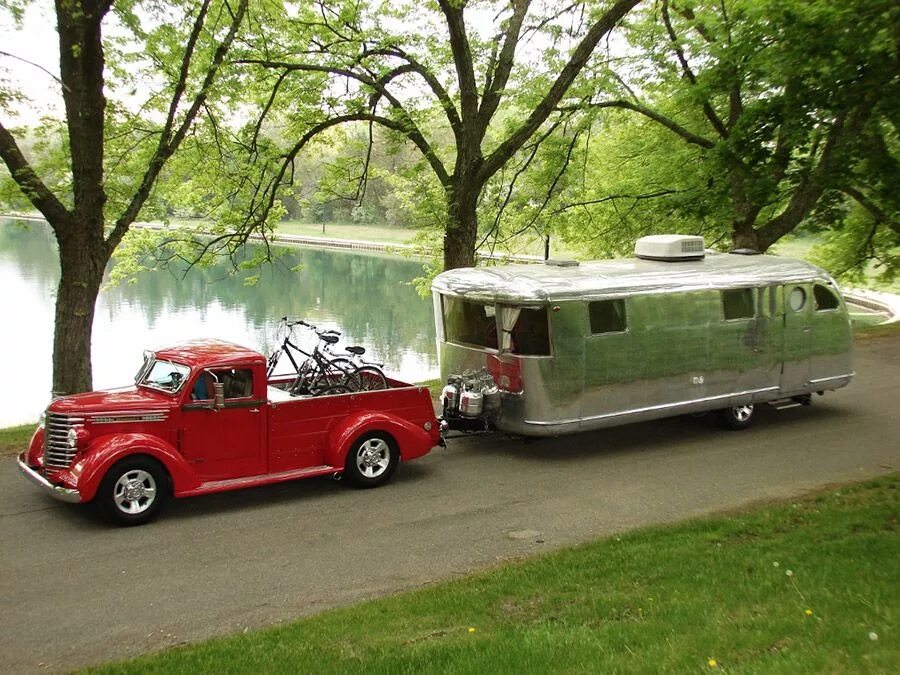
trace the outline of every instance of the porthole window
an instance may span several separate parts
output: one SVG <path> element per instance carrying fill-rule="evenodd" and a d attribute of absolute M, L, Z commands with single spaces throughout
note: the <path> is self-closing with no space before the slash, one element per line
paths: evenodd
<path fill-rule="evenodd" d="M 829 288 L 820 284 L 816 284 L 813 289 L 814 293 L 814 302 L 816 311 L 823 311 L 837 309 L 840 303 L 835 293 Z"/>
<path fill-rule="evenodd" d="M 801 287 L 796 287 L 791 290 L 789 297 L 789 306 L 793 311 L 798 312 L 802 310 L 806 303 L 806 291 Z"/>

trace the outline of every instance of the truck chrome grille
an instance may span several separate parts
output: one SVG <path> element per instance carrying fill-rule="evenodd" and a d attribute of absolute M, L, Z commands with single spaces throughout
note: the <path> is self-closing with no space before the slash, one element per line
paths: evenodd
<path fill-rule="evenodd" d="M 77 451 L 68 446 L 68 434 L 70 429 L 83 423 L 85 419 L 67 415 L 47 412 L 45 420 L 44 451 L 44 472 L 53 472 L 69 468 Z"/>

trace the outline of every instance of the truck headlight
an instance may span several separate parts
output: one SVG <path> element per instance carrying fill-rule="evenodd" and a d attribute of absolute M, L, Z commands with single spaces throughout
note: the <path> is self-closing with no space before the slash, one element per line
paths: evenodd
<path fill-rule="evenodd" d="M 70 429 L 67 435 L 67 443 L 69 448 L 74 450 L 79 448 L 79 446 L 84 446 L 88 437 L 88 431 L 82 427 L 77 426 Z"/>
<path fill-rule="evenodd" d="M 40 415 L 38 423 L 38 429 L 41 429 L 45 428 L 46 416 L 46 411 L 43 411 Z"/>

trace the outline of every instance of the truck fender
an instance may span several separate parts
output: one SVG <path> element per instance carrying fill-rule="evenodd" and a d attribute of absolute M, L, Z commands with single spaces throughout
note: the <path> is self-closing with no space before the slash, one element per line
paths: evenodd
<path fill-rule="evenodd" d="M 129 456 L 144 455 L 154 458 L 162 464 L 171 479 L 174 494 L 199 486 L 199 481 L 194 471 L 182 456 L 168 443 L 156 436 L 138 433 L 101 436 L 94 440 L 85 452 L 78 478 L 78 490 L 84 503 L 94 498 L 101 482 L 109 469 L 117 462 Z"/>
<path fill-rule="evenodd" d="M 347 416 L 332 431 L 329 436 L 329 446 L 326 450 L 326 460 L 330 466 L 343 467 L 352 442 L 364 434 L 372 432 L 381 432 L 389 434 L 397 443 L 401 460 L 407 460 L 426 454 L 433 446 L 432 438 L 426 430 L 404 419 L 389 413 L 369 411 Z"/>

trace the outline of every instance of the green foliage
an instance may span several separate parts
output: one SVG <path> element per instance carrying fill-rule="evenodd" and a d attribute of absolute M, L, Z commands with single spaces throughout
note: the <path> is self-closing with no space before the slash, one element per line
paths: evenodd
<path fill-rule="evenodd" d="M 874 260 L 888 276 L 897 263 L 900 169 L 895 115 L 900 103 L 896 33 L 900 9 L 888 0 L 854 0 L 842 3 L 771 0 L 688 1 L 647 4 L 632 19 L 627 30 L 629 67 L 621 70 L 617 98 L 609 97 L 609 79 L 600 75 L 592 104 L 596 113 L 596 133 L 577 149 L 582 175 L 556 201 L 550 226 L 591 255 L 622 253 L 640 234 L 673 231 L 704 234 L 708 241 L 765 249 L 795 228 L 824 231 L 831 244 L 824 250 L 828 267 L 851 274 L 866 260 Z"/>

